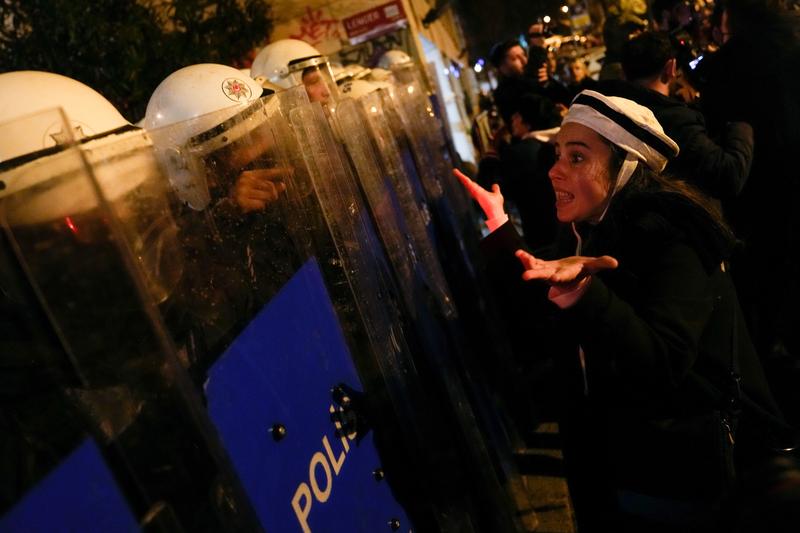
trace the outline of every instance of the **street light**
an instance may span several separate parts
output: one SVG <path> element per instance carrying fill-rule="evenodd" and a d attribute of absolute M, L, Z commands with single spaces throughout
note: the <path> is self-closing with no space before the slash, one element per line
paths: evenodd
<path fill-rule="evenodd" d="M 544 19 L 542 19 L 545 24 L 549 24 L 551 21 L 551 17 L 548 15 L 547 15 L 542 18 Z"/>
<path fill-rule="evenodd" d="M 562 13 L 567 14 L 569 10 L 569 7 L 566 5 L 562 5 L 560 9 L 561 9 Z"/>

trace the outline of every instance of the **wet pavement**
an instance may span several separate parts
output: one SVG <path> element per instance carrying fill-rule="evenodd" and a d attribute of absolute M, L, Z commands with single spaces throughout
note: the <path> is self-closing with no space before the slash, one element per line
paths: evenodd
<path fill-rule="evenodd" d="M 563 472 L 563 458 L 558 441 L 558 425 L 553 422 L 540 424 L 535 431 L 526 439 L 528 448 L 516 450 L 515 455 L 529 498 L 538 520 L 537 533 L 575 533 L 577 530 Z"/>

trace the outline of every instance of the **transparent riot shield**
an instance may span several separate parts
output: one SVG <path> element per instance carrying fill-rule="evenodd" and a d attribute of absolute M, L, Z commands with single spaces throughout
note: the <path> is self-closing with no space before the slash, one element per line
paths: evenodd
<path fill-rule="evenodd" d="M 477 519 L 484 527 L 500 530 L 510 526 L 514 521 L 507 497 L 509 492 L 518 501 L 519 491 L 506 485 L 510 474 L 516 477 L 511 486 L 521 479 L 515 471 L 508 443 L 503 441 L 502 428 L 496 422 L 496 413 L 491 412 L 491 402 L 471 382 L 468 369 L 463 364 L 468 349 L 438 262 L 425 263 L 428 240 L 418 211 L 405 213 L 402 206 L 410 207 L 413 202 L 410 187 L 396 188 L 390 179 L 390 167 L 399 172 L 397 152 L 392 153 L 387 143 L 381 144 L 363 124 L 385 118 L 384 109 L 379 110 L 380 97 L 376 94 L 374 100 L 360 100 L 359 105 L 347 107 L 347 99 L 340 100 L 335 113 L 331 114 L 337 134 L 344 145 L 387 248 L 391 248 L 398 239 L 392 239 L 393 228 L 415 229 L 420 241 L 408 238 L 413 260 L 424 274 L 415 276 L 416 287 L 423 286 L 426 290 L 408 291 L 407 305 L 413 306 L 413 332 L 421 349 L 414 356 L 419 373 L 427 376 L 428 393 L 435 398 L 440 408 L 440 416 L 452 422 L 464 447 L 462 461 L 470 465 L 469 476 L 473 476 L 473 485 L 482 487 L 474 497 L 481 501 L 493 501 L 491 514 Z M 426 298 L 432 291 L 442 296 L 438 303 L 448 310 L 443 317 Z M 392 265 L 401 280 L 403 269 L 396 264 L 403 254 L 388 252 Z M 398 211 L 390 214 L 385 207 L 393 204 Z M 380 201 L 387 196 L 394 198 L 393 203 Z M 497 464 L 492 457 L 502 456 L 502 464 Z"/>
<path fill-rule="evenodd" d="M 263 102 L 259 101 L 244 109 L 236 108 L 228 109 L 148 132 L 162 169 L 177 195 L 175 215 L 181 252 L 186 256 L 183 275 L 176 287 L 176 297 L 163 306 L 163 313 L 180 346 L 185 346 L 194 377 L 201 385 L 208 370 L 243 328 L 281 288 L 303 264 L 303 258 L 296 250 L 287 216 L 291 182 L 289 178 L 290 170 L 274 159 L 274 142 L 264 114 Z"/>
<path fill-rule="evenodd" d="M 417 83 L 393 86 L 390 92 L 391 97 L 399 114 L 405 132 L 412 147 L 426 195 L 431 203 L 436 202 L 442 197 L 444 191 L 436 170 L 435 162 L 432 157 L 426 138 L 425 128 L 432 117 L 427 115 L 424 107 L 420 107 L 419 93 L 423 90 Z"/>
<path fill-rule="evenodd" d="M 488 284 L 474 264 L 478 254 L 471 224 L 472 216 L 459 217 L 448 187 L 443 187 L 441 196 L 426 195 L 433 217 L 433 228 L 444 271 L 452 289 L 453 298 L 460 312 L 461 331 L 465 333 L 461 351 L 468 373 L 481 379 L 467 381 L 468 387 L 477 397 L 474 404 L 484 423 L 488 437 L 497 453 L 498 467 L 507 480 L 509 490 L 519 509 L 530 508 L 510 451 L 519 441 L 515 428 L 497 423 L 505 417 L 498 413 L 495 398 L 502 398 L 503 411 L 522 412 L 519 416 L 523 417 L 530 412 L 514 400 L 508 401 L 505 383 L 518 379 L 506 371 L 514 367 L 513 354 L 506 337 Z M 384 112 L 392 129 L 412 181 L 417 174 L 424 183 L 439 183 L 439 174 L 444 172 L 444 165 L 434 163 L 436 154 L 429 148 L 437 143 L 429 139 L 430 127 L 425 128 L 418 126 L 433 116 L 424 98 L 419 98 L 417 85 L 411 84 L 394 88 L 389 95 L 384 95 Z M 487 353 L 495 355 L 490 363 L 480 356 Z M 512 435 L 513 444 L 508 442 L 507 435 Z M 423 187 L 428 194 L 433 187 Z M 452 177 L 448 168 L 446 177 Z"/>
<path fill-rule="evenodd" d="M 477 216 L 466 193 L 451 173 L 454 165 L 447 139 L 442 129 L 442 119 L 437 115 L 429 97 L 416 82 L 396 86 L 393 94 L 399 99 L 398 104 L 412 135 L 418 138 L 416 149 L 424 160 L 426 166 L 438 182 L 443 192 L 447 196 L 451 211 L 466 239 L 473 240 L 478 233 Z"/>
<path fill-rule="evenodd" d="M 314 105 L 302 105 L 290 111 L 291 124 L 312 183 L 341 258 L 346 262 L 346 268 L 353 291 L 361 298 L 359 305 L 375 346 L 383 351 L 392 346 L 396 351 L 383 363 L 391 366 L 386 368 L 386 375 L 398 376 L 409 370 L 402 354 L 408 353 L 402 338 L 402 330 L 396 318 L 396 306 L 401 297 L 391 281 L 390 267 L 384 255 L 383 246 L 369 219 L 369 215 L 347 162 L 344 158 L 329 126 L 321 107 Z M 374 300 L 366 295 L 375 295 Z"/>
<path fill-rule="evenodd" d="M 83 385 L 73 358 L 63 347 L 23 270 L 5 230 L 0 235 L 0 343 L 0 388 L 2 392 L 0 408 L 0 437 L 3 447 L 0 465 L 0 518 L 0 525 L 4 526 L 10 513 L 22 505 L 23 497 L 70 456 L 86 438 L 89 426 L 82 411 L 71 399 L 69 391 Z M 33 160 L 67 148 L 61 147 L 34 155 L 26 161 L 4 162 L 0 168 L 0 210 L 4 198 L 23 188 L 47 179 L 47 173 L 41 171 L 35 176 L 19 168 Z M 54 111 L 37 115 L 47 128 L 54 124 L 53 131 L 59 131 L 59 127 L 68 123 L 61 113 Z M 16 134 L 16 127 L 27 126 L 29 122 L 17 121 L 0 125 L 2 136 Z M 73 141 L 67 132 L 66 144 Z"/>
<path fill-rule="evenodd" d="M 492 502 L 491 529 L 503 529 L 513 523 L 510 497 L 516 497 L 515 491 L 508 484 L 509 475 L 516 475 L 514 482 L 522 480 L 512 467 L 513 460 L 508 443 L 502 441 L 502 428 L 495 428 L 496 413 L 492 412 L 491 403 L 473 384 L 464 364 L 468 350 L 440 266 L 432 262 L 425 263 L 425 252 L 431 249 L 418 211 L 403 210 L 414 203 L 406 180 L 391 181 L 390 170 L 400 172 L 399 155 L 385 136 L 380 144 L 373 133 L 385 118 L 379 93 L 356 100 L 341 99 L 331 117 L 335 121 L 337 133 L 344 144 L 384 242 L 413 317 L 413 328 L 422 350 L 414 357 L 419 373 L 429 373 L 428 380 L 431 395 L 436 398 L 442 416 L 452 420 L 465 448 L 464 461 L 471 465 L 470 472 L 476 485 L 482 487 L 475 498 Z M 409 287 L 401 278 L 406 270 L 412 270 L 415 275 Z M 406 245 L 412 253 L 404 256 L 391 248 Z M 410 230 L 413 226 L 420 240 L 413 239 Z M 412 262 L 404 268 L 396 263 L 403 260 Z M 432 302 L 430 296 L 434 291 L 438 297 L 437 303 Z M 406 241 L 402 241 L 397 235 L 407 231 Z M 378 130 L 388 135 L 386 123 Z M 494 459 L 502 455 L 500 464 Z"/>
<path fill-rule="evenodd" d="M 428 84 L 421 71 L 414 62 L 406 62 L 392 65 L 391 70 L 392 74 L 399 85 L 415 84 L 418 87 L 424 90 Z"/>
<path fill-rule="evenodd" d="M 152 156 L 138 159 L 150 146 L 142 134 L 127 135 L 129 157 L 112 173 L 94 173 L 85 153 L 70 144 L 69 122 L 59 111 L 51 114 L 60 145 L 28 161 L 5 163 L 0 180 L 6 187 L 0 197 L 3 327 L 2 385 L 3 496 L 0 529 L 14 530 L 17 525 L 55 529 L 118 529 L 225 531 L 258 530 L 257 522 L 232 473 L 156 313 L 156 301 L 164 298 L 184 259 L 173 249 L 168 260 L 150 248 L 171 247 L 174 235 L 163 179 Z M 1 127 L 7 133 L 26 126 L 25 119 Z M 153 270 L 149 279 L 142 275 L 145 269 Z"/>
<path fill-rule="evenodd" d="M 406 307 L 414 318 L 418 318 L 418 311 L 427 295 L 422 292 L 432 292 L 444 316 L 451 316 L 455 313 L 444 278 L 436 267 L 430 246 L 426 246 L 425 232 L 418 213 L 412 210 L 413 198 L 401 197 L 400 193 L 409 192 L 397 190 L 383 160 L 392 158 L 392 154 L 387 151 L 379 151 L 369 128 L 369 115 L 377 115 L 378 108 L 364 110 L 362 100 L 345 98 L 340 101 L 331 117 L 335 122 L 337 134 L 344 146 L 345 150 L 365 197 L 374 221 L 397 279 Z"/>
<path fill-rule="evenodd" d="M 428 206 L 416 175 L 410 175 L 416 171 L 412 164 L 403 162 L 402 148 L 392 128 L 390 120 L 395 111 L 387 94 L 382 90 L 362 97 L 359 101 L 361 122 L 368 125 L 370 138 L 374 141 L 381 168 L 395 197 L 400 211 L 404 219 L 413 252 L 413 258 L 418 262 L 427 282 L 436 296 L 443 312 L 446 317 L 454 316 L 456 312 L 435 245 L 435 240 L 430 213 Z"/>
<path fill-rule="evenodd" d="M 464 222 L 469 229 L 476 232 L 478 228 L 468 226 L 474 220 L 476 213 L 472 212 L 470 198 L 450 172 L 452 168 L 460 166 L 460 157 L 455 149 L 447 119 L 444 115 L 444 102 L 442 98 L 442 90 L 439 84 L 439 78 L 433 71 L 433 63 L 429 63 L 427 79 L 431 81 L 430 90 L 424 93 L 425 101 L 420 99 L 419 104 L 424 107 L 425 113 L 421 118 L 432 118 L 425 132 L 428 138 L 432 156 L 435 162 L 440 168 L 442 183 L 461 216 L 465 217 Z M 427 85 L 421 82 L 423 75 L 414 63 L 409 65 L 399 65 L 392 70 L 401 85 L 414 83 L 424 90 Z"/>
<path fill-rule="evenodd" d="M 442 260 L 457 302 L 461 296 L 457 293 L 471 289 L 476 283 L 478 272 L 475 263 L 477 255 L 468 233 L 464 231 L 463 218 L 458 214 L 451 196 L 446 191 L 442 184 L 441 175 L 444 171 L 442 165 L 437 163 L 428 136 L 430 122 L 433 118 L 425 103 L 426 99 L 418 85 L 412 84 L 392 87 L 390 94 L 394 112 L 388 113 L 396 138 L 401 141 L 402 153 L 411 155 L 404 160 L 412 159 L 422 184 L 433 219 Z"/>
<path fill-rule="evenodd" d="M 422 86 L 415 82 L 395 85 L 391 92 L 392 96 L 412 139 L 415 144 L 416 155 L 423 161 L 431 176 L 423 179 L 428 180 L 435 180 L 443 194 L 452 195 L 446 175 L 451 171 L 452 164 L 443 157 L 441 149 L 444 142 L 440 132 L 441 125 Z M 457 210 L 452 206 L 454 213 L 460 214 Z M 450 198 L 451 203 L 455 200 Z"/>
<path fill-rule="evenodd" d="M 439 139 L 440 143 L 438 147 L 443 157 L 452 165 L 456 165 L 460 160 L 454 148 L 451 129 L 445 114 L 445 104 L 443 98 L 443 92 L 439 77 L 432 71 L 436 68 L 434 62 L 427 63 L 428 77 L 432 82 L 431 90 L 428 96 L 429 105 L 433 113 L 437 120 L 439 126 L 435 133 L 435 138 Z"/>
<path fill-rule="evenodd" d="M 425 224 L 426 232 L 435 249 L 440 253 L 441 245 L 438 239 L 432 206 L 435 206 L 435 196 L 429 200 L 423 180 L 424 173 L 420 172 L 418 165 L 418 158 L 416 157 L 402 118 L 396 106 L 395 98 L 393 98 L 394 90 L 390 89 L 378 92 L 382 105 L 378 109 L 382 110 L 381 122 L 389 129 L 388 136 L 382 134 L 377 136 L 378 142 L 383 143 L 382 138 L 392 139 L 399 155 L 400 170 L 407 178 L 411 193 L 416 203 L 419 207 L 421 218 Z M 441 196 L 441 190 L 437 185 L 437 189 Z"/>
<path fill-rule="evenodd" d="M 398 423 L 397 406 L 411 412 L 401 401 L 389 405 L 380 398 L 409 398 L 411 384 L 398 379 L 388 380 L 375 368 L 375 353 L 365 351 L 361 340 L 368 332 L 358 306 L 383 309 L 381 288 L 354 297 L 346 276 L 334 274 L 343 268 L 338 249 L 319 235 L 328 231 L 313 185 L 308 181 L 302 154 L 285 150 L 288 124 L 282 122 L 277 98 L 242 108 L 224 110 L 148 133 L 172 184 L 182 184 L 177 190 L 182 205 L 176 206 L 179 247 L 188 259 L 173 299 L 161 305 L 173 338 L 181 346 L 198 384 L 202 384 L 211 416 L 265 530 L 375 531 L 391 523 L 410 528 L 410 520 L 395 499 L 397 464 L 414 461 L 401 439 L 406 427 Z M 390 329 L 380 354 L 397 379 L 412 372 L 398 355 L 403 338 Z M 203 190 L 205 202 L 192 204 L 192 196 L 180 197 L 186 191 Z M 308 104 L 305 93 L 288 95 Z M 350 241 L 351 253 L 359 252 L 359 242 Z"/>
<path fill-rule="evenodd" d="M 407 323 L 402 311 L 403 301 L 396 287 L 384 247 L 369 217 L 369 212 L 346 159 L 321 107 L 317 105 L 300 105 L 292 109 L 280 103 L 274 111 L 289 111 L 291 129 L 281 137 L 287 141 L 286 150 L 298 175 L 305 174 L 314 191 L 312 203 L 316 203 L 324 217 L 326 238 L 335 244 L 336 256 L 319 262 L 331 280 L 340 280 L 343 273 L 365 324 L 368 343 L 367 361 L 362 364 L 377 370 L 372 379 L 381 382 L 386 405 L 394 412 L 399 427 L 391 428 L 385 434 L 395 434 L 415 459 L 402 465 L 404 500 L 414 500 L 418 508 L 424 501 L 423 512 L 432 516 L 422 527 L 445 531 L 474 531 L 472 511 L 466 501 L 467 484 L 463 478 L 463 469 L 455 459 L 456 455 L 450 421 L 441 419 L 432 412 L 429 405 L 436 405 L 415 366 L 413 338 L 408 337 Z M 374 415 L 385 425 L 387 412 Z M 380 298 L 374 301 L 370 295 L 376 295 Z"/>
<path fill-rule="evenodd" d="M 392 128 L 392 116 L 397 114 L 389 95 L 377 92 L 360 98 L 364 119 L 376 144 L 381 164 L 388 176 L 399 200 L 408 227 L 413 229 L 418 258 L 430 279 L 439 280 L 447 296 L 447 303 L 455 309 L 442 268 L 421 214 L 425 212 L 425 200 L 415 197 L 413 183 L 413 167 L 408 169 L 401 156 L 401 143 Z M 531 509 L 520 475 L 514 463 L 511 444 L 506 437 L 507 431 L 502 422 L 503 417 L 497 410 L 491 391 L 487 390 L 481 379 L 473 380 L 470 375 L 476 373 L 481 376 L 480 367 L 475 364 L 474 344 L 468 341 L 460 319 L 454 312 L 442 326 L 451 342 L 454 360 L 436 365 L 444 375 L 448 370 L 464 383 L 464 394 L 470 397 L 472 407 L 483 428 L 483 436 L 492 450 L 493 461 L 502 482 L 517 508 L 521 510 Z M 498 346 L 495 351 L 502 351 L 502 346 Z M 466 419 L 471 422 L 469 414 Z"/>

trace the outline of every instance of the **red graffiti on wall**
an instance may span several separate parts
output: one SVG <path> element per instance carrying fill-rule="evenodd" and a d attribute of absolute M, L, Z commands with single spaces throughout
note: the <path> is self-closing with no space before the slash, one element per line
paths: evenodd
<path fill-rule="evenodd" d="M 307 6 L 305 15 L 301 19 L 299 33 L 290 35 L 290 38 L 302 40 L 314 45 L 329 39 L 339 39 L 339 21 L 335 19 L 325 19 L 321 9 L 313 9 Z"/>

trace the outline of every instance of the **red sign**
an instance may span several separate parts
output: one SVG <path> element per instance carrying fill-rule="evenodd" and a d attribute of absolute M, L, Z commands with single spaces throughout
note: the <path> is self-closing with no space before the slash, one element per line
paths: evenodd
<path fill-rule="evenodd" d="M 393 1 L 359 13 L 344 19 L 342 22 L 352 45 L 357 44 L 379 35 L 395 30 L 406 25 L 407 19 L 400 0 Z"/>

